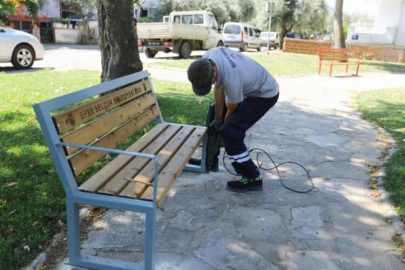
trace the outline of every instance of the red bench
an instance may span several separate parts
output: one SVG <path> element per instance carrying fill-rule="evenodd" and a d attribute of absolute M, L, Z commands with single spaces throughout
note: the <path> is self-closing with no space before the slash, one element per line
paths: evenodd
<path fill-rule="evenodd" d="M 346 65 L 346 73 L 348 73 L 348 69 L 349 65 L 357 65 L 356 72 L 356 76 L 358 76 L 359 69 L 361 62 L 361 55 L 355 57 L 349 53 L 348 49 L 321 48 L 318 48 L 319 63 L 319 67 L 318 74 L 321 74 L 322 69 L 322 65 L 330 65 L 329 76 L 332 76 L 333 68 L 334 65 Z"/>

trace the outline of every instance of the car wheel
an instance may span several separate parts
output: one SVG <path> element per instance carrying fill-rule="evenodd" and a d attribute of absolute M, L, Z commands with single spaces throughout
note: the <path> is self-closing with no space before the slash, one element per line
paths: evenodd
<path fill-rule="evenodd" d="M 259 47 L 257 49 L 258 52 L 261 52 L 262 48 L 262 46 L 260 44 Z"/>
<path fill-rule="evenodd" d="M 190 57 L 191 53 L 191 47 L 189 43 L 187 42 L 183 42 L 180 47 L 179 52 L 180 59 L 181 58 L 186 59 Z"/>
<path fill-rule="evenodd" d="M 146 57 L 149 58 L 153 58 L 155 57 L 157 53 L 156 51 L 152 51 L 150 48 L 146 48 L 145 53 Z"/>
<path fill-rule="evenodd" d="M 12 58 L 12 63 L 15 68 L 20 69 L 26 69 L 31 68 L 34 63 L 34 55 L 35 55 L 33 50 L 30 46 L 26 45 L 20 45 L 14 50 Z"/>
<path fill-rule="evenodd" d="M 221 41 L 220 40 L 217 44 L 217 48 L 218 47 L 224 46 L 224 43 Z"/>
<path fill-rule="evenodd" d="M 242 52 L 246 52 L 248 48 L 248 46 L 246 42 L 243 46 L 244 47 L 240 47 L 239 50 Z"/>

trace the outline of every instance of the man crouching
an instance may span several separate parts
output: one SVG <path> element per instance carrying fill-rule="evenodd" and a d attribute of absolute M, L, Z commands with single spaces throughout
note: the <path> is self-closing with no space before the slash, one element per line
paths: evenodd
<path fill-rule="evenodd" d="M 192 63 L 188 70 L 188 78 L 192 85 L 195 94 L 201 96 L 207 95 L 211 90 L 212 85 L 215 84 L 214 90 L 215 102 L 210 111 L 209 117 L 210 129 L 219 133 L 225 147 L 226 152 L 235 170 L 242 177 L 237 181 L 228 181 L 227 189 L 235 192 L 258 191 L 263 189 L 262 177 L 257 167 L 253 162 L 244 143 L 246 132 L 251 127 L 259 120 L 277 103 L 279 95 L 279 85 L 271 74 L 257 62 L 243 54 L 224 47 L 217 47 L 206 52 L 203 58 Z M 211 171 L 218 171 L 218 150 Z"/>

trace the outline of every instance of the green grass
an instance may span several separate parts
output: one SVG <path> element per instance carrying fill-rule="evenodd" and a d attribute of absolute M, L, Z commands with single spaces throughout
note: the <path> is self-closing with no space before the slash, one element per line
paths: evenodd
<path fill-rule="evenodd" d="M 398 148 L 396 153 L 392 157 L 387 165 L 386 169 L 385 186 L 390 195 L 390 199 L 397 208 L 399 214 L 403 217 L 405 217 L 405 88 L 400 89 L 394 89 L 373 91 L 361 93 L 357 97 L 357 101 L 361 110 L 366 118 L 375 122 L 386 130 L 394 137 L 398 144 Z"/>
<path fill-rule="evenodd" d="M 24 266 L 46 247 L 47 243 L 61 228 L 57 221 L 61 220 L 64 224 L 66 219 L 64 192 L 58 176 L 55 171 L 53 162 L 51 158 L 32 108 L 33 103 L 41 101 L 100 83 L 100 73 L 91 71 L 57 72 L 43 71 L 43 72 L 8 75 L 4 73 L 0 73 L 0 211 L 0 269 L 18 269 Z M 196 124 L 204 124 L 206 115 L 207 103 L 198 101 L 173 98 L 162 96 L 159 99 L 161 109 L 166 121 Z M 165 82 L 154 80 L 153 84 L 156 92 L 186 95 L 192 95 L 192 90 L 188 84 Z M 80 176 L 77 181 L 81 182 L 93 172 L 94 168 Z M 127 146 L 128 142 L 121 147 Z"/>
<path fill-rule="evenodd" d="M 317 74 L 318 70 L 318 57 L 314 55 L 309 55 L 286 53 L 277 51 L 275 52 L 271 52 L 270 55 L 264 54 L 249 54 L 248 56 L 252 58 L 262 65 L 274 76 L 292 76 Z M 360 69 L 360 74 L 363 72 L 382 72 L 401 73 L 405 73 L 405 64 L 395 63 L 390 63 L 375 61 L 363 60 Z M 151 66 L 160 66 L 168 68 L 174 68 L 187 69 L 188 67 L 195 59 L 188 59 L 186 60 L 168 60 L 168 61 L 149 64 Z M 334 75 L 346 72 L 344 67 L 335 66 L 333 73 Z M 328 66 L 324 66 L 322 73 L 324 74 L 328 74 Z M 350 73 L 355 73 L 355 66 L 351 66 L 349 69 Z"/>

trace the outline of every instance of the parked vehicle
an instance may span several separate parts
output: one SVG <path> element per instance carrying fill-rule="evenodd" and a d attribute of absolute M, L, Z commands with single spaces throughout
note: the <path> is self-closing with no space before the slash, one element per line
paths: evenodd
<path fill-rule="evenodd" d="M 266 47 L 269 41 L 269 49 L 272 48 L 277 49 L 279 46 L 279 33 L 275 32 L 270 32 L 270 41 L 269 38 L 269 32 L 262 32 L 260 35 L 261 42 L 262 46 Z"/>
<path fill-rule="evenodd" d="M 163 23 L 140 23 L 137 28 L 138 34 L 138 47 L 144 50 L 145 54 L 148 58 L 153 58 L 160 51 L 167 53 L 171 52 L 178 53 L 181 58 L 189 58 L 193 50 L 207 50 L 215 47 L 224 45 L 221 31 L 213 14 L 208 11 L 185 11 L 181 12 L 172 12 L 168 17 L 165 17 Z"/>
<path fill-rule="evenodd" d="M 20 31 L 8 28 L 4 28 L 0 27 L 0 62 L 11 62 L 15 68 L 22 69 L 26 69 L 31 68 L 35 61 L 36 60 L 42 60 L 43 56 L 44 50 L 42 45 L 36 37 L 30 34 Z"/>
<path fill-rule="evenodd" d="M 241 51 L 245 51 L 249 49 L 255 49 L 260 52 L 262 47 L 260 36 L 260 30 L 256 29 L 251 25 L 246 23 L 229 22 L 225 24 L 223 32 L 225 46 L 230 47 L 237 47 Z"/>

